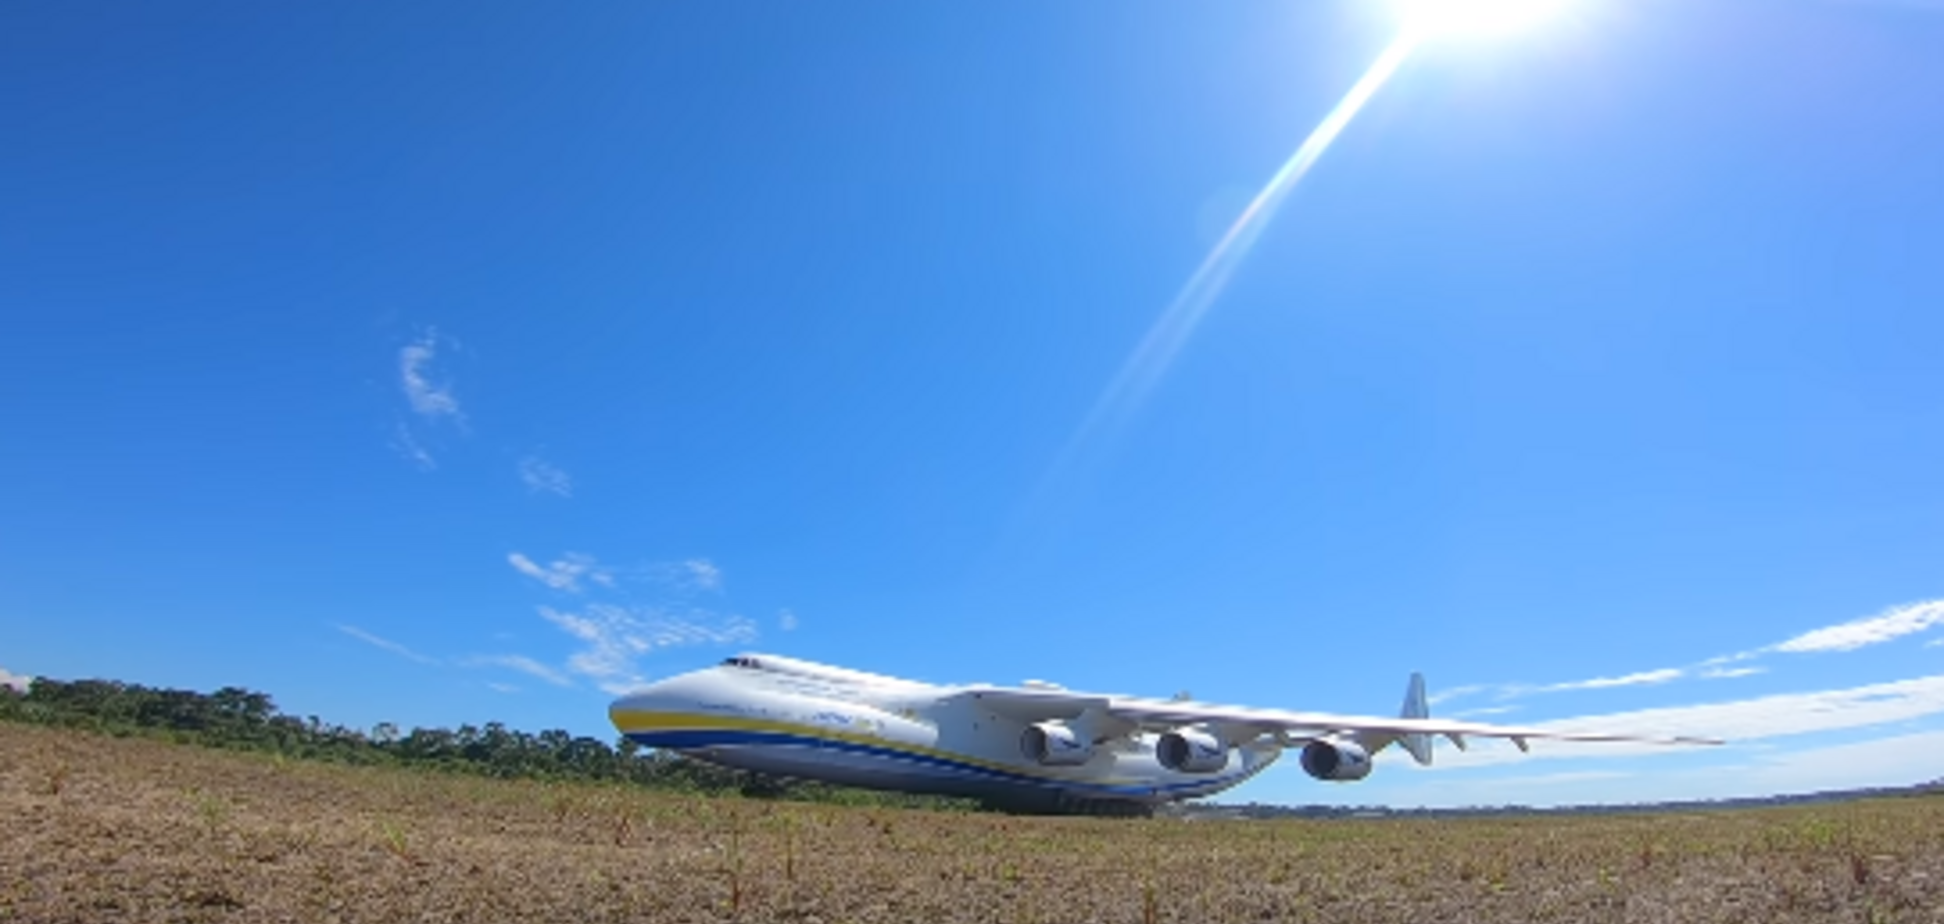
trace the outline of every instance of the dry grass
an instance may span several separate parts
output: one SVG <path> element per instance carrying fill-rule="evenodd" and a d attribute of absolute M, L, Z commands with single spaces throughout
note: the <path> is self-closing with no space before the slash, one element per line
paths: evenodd
<path fill-rule="evenodd" d="M 1944 921 L 1944 798 L 1887 800 L 1828 807 L 1653 816 L 1437 821 L 1142 822 L 928 813 L 668 796 L 600 786 L 554 786 L 322 765 L 0 723 L 0 921 L 711 921 L 893 922 L 1536 921 Z"/>

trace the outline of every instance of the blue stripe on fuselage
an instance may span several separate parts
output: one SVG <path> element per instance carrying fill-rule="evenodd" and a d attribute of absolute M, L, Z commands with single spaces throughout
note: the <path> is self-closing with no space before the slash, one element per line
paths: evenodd
<path fill-rule="evenodd" d="M 774 746 L 836 750 L 943 769 L 1043 789 L 1067 790 L 1125 797 L 1181 796 L 1200 789 L 1212 792 L 1238 783 L 1267 764 L 1223 776 L 1169 784 L 1141 785 L 1110 784 L 1032 776 L 926 754 L 826 738 L 780 732 L 701 729 L 628 733 L 627 737 L 643 746 L 674 750 Z"/>

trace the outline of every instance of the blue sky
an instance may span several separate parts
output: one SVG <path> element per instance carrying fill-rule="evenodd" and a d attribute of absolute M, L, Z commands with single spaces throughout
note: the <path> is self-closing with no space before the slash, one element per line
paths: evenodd
<path fill-rule="evenodd" d="M 1703 753 L 1481 749 L 1422 772 L 1389 760 L 1367 784 L 1326 788 L 1280 766 L 1234 798 L 1423 804 L 1672 798 L 1914 781 L 1944 774 L 1944 406 L 1935 355 L 1944 327 L 1943 5 L 1910 0 L 1579 0 L 1519 35 L 1418 45 L 1279 204 L 1189 326 L 1170 311 L 1235 218 L 1399 34 L 1392 10 L 1365 2 L 1231 3 L 343 5 L 15 3 L 0 11 L 0 421 L 0 665 L 13 674 L 265 689 L 287 710 L 351 724 L 503 722 L 606 735 L 607 689 L 760 649 L 939 681 L 1056 680 L 1077 688 L 1340 711 L 1392 711 L 1411 669 L 1428 674 L 1442 714 L 1717 733 L 1737 743 Z"/>

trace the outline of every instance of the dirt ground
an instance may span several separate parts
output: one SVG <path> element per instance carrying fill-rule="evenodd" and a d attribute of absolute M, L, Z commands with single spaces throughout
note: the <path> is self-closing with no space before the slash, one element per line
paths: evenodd
<path fill-rule="evenodd" d="M 655 794 L 604 786 L 504 782 L 415 771 L 342 767 L 0 723 L 0 922 L 187 921 L 707 921 L 889 922 L 1554 921 L 1944 921 L 1944 797 L 1882 800 L 1823 807 L 1617 817 L 1257 822 L 1040 818 L 849 808 Z"/>

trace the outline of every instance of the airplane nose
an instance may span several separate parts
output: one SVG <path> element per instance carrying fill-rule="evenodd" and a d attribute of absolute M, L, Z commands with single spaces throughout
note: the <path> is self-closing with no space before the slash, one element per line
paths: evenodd
<path fill-rule="evenodd" d="M 654 694 L 651 688 L 642 688 L 630 692 L 617 698 L 610 704 L 609 711 L 611 716 L 616 716 L 622 713 L 652 711 L 659 697 Z"/>
<path fill-rule="evenodd" d="M 644 711 L 647 704 L 643 695 L 639 691 L 619 697 L 612 702 L 609 707 L 610 718 L 618 722 L 620 717 L 623 713 Z"/>
<path fill-rule="evenodd" d="M 610 719 L 617 729 L 626 732 L 629 724 L 627 717 L 631 714 L 671 711 L 670 681 L 664 680 L 634 690 L 614 700 L 609 707 Z"/>

